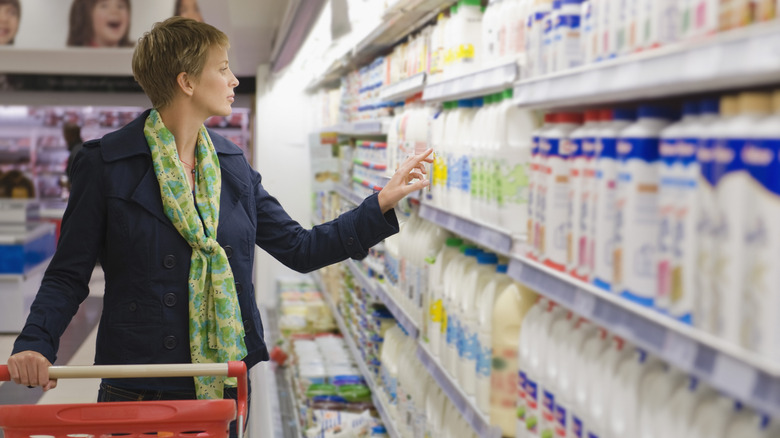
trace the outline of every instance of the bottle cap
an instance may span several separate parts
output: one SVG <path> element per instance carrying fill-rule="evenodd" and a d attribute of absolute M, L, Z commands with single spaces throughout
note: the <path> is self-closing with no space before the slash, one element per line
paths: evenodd
<path fill-rule="evenodd" d="M 477 256 L 477 260 L 478 264 L 497 264 L 498 260 L 496 254 L 490 253 L 485 253 L 483 252 Z"/>
<path fill-rule="evenodd" d="M 742 114 L 769 114 L 771 109 L 771 100 L 770 95 L 766 93 L 750 92 L 744 92 L 739 94 L 737 100 L 738 112 Z"/>
<path fill-rule="evenodd" d="M 703 98 L 699 103 L 699 110 L 700 114 L 719 114 L 720 106 L 720 101 L 716 98 Z"/>
<path fill-rule="evenodd" d="M 563 123 L 582 124 L 583 118 L 582 113 L 565 112 L 557 114 L 557 123 Z"/>
<path fill-rule="evenodd" d="M 459 238 L 455 237 L 451 237 L 446 239 L 446 246 L 449 247 L 459 247 L 463 244 L 463 240 Z"/>
<path fill-rule="evenodd" d="M 613 120 L 632 121 L 636 119 L 636 113 L 634 109 L 630 108 L 616 108 L 612 110 Z"/>
<path fill-rule="evenodd" d="M 640 105 L 637 111 L 638 118 L 657 118 L 662 119 L 671 120 L 675 119 L 674 113 L 672 109 L 668 107 L 656 105 Z"/>
<path fill-rule="evenodd" d="M 586 110 L 584 114 L 584 118 L 585 122 L 592 122 L 599 121 L 600 119 L 600 110 L 590 109 L 592 110 Z"/>

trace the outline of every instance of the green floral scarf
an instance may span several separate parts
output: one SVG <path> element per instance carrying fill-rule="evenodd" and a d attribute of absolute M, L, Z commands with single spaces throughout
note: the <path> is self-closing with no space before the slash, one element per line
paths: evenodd
<path fill-rule="evenodd" d="M 243 359 L 247 352 L 244 340 L 245 335 L 232 272 L 224 249 L 218 244 L 216 232 L 218 227 L 221 186 L 221 173 L 217 155 L 206 129 L 201 126 L 196 147 L 196 192 L 194 201 L 188 182 L 188 173 L 180 162 L 173 134 L 165 127 L 157 110 L 153 109 L 145 122 L 144 133 L 151 152 L 155 173 L 160 186 L 164 211 L 175 227 L 192 248 L 189 279 L 190 350 L 192 363 L 221 363 Z M 195 378 L 195 385 L 198 399 L 222 399 L 224 385 L 235 386 L 235 378 L 207 376 Z"/>

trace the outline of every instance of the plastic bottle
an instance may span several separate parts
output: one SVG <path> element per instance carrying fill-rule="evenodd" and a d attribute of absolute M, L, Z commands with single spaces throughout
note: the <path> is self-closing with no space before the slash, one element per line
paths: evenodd
<path fill-rule="evenodd" d="M 554 393 L 555 406 L 552 421 L 552 430 L 555 436 L 567 437 L 572 425 L 573 402 L 574 398 L 573 389 L 573 374 L 570 366 L 574 348 L 571 344 L 577 334 L 580 319 L 571 313 L 568 318 L 557 322 L 552 328 L 551 339 L 552 355 L 553 359 L 547 369 L 548 381 Z"/>
<path fill-rule="evenodd" d="M 582 436 L 584 423 L 583 411 L 578 406 L 577 391 L 583 382 L 579 382 L 583 377 L 583 352 L 588 340 L 598 332 L 598 328 L 583 318 L 575 317 L 576 321 L 573 325 L 571 330 L 565 337 L 559 350 L 559 362 L 561 369 L 558 374 L 558 390 L 556 397 L 556 426 L 555 430 L 557 436 L 572 437 Z"/>
<path fill-rule="evenodd" d="M 429 74 L 432 78 L 432 82 L 437 80 L 443 71 L 444 67 L 444 58 L 445 54 L 444 43 L 444 34 L 448 17 L 444 12 L 440 12 L 437 17 L 437 19 L 431 38 L 431 47 L 430 51 L 431 55 L 431 64 Z"/>
<path fill-rule="evenodd" d="M 483 415 L 488 416 L 490 411 L 491 389 L 491 374 L 493 354 L 492 345 L 492 321 L 495 302 L 501 292 L 515 280 L 507 275 L 507 264 L 498 264 L 495 272 L 479 297 L 480 302 L 477 308 L 479 313 L 477 322 L 480 351 L 477 361 L 476 402 Z"/>
<path fill-rule="evenodd" d="M 734 401 L 723 396 L 718 396 L 703 403 L 696 411 L 691 429 L 690 436 L 693 438 L 728 438 L 725 434 L 727 425 L 729 424 L 734 413 Z"/>
<path fill-rule="evenodd" d="M 567 272 L 576 277 L 585 280 L 587 279 L 588 263 L 587 221 L 588 211 L 587 206 L 591 195 L 590 190 L 593 186 L 589 184 L 588 168 L 592 161 L 594 149 L 593 134 L 598 118 L 598 110 L 590 110 L 585 112 L 583 125 L 572 132 L 570 137 L 576 149 L 569 158 L 570 178 L 569 201 L 569 214 L 567 228 Z"/>
<path fill-rule="evenodd" d="M 431 295 L 430 316 L 428 327 L 428 335 L 429 349 L 435 357 L 440 357 L 442 344 L 444 309 L 443 301 L 444 295 L 444 280 L 443 276 L 449 265 L 456 257 L 459 253 L 459 248 L 463 243 L 462 239 L 454 237 L 448 237 L 436 258 L 431 270 L 429 277 L 428 289 Z"/>
<path fill-rule="evenodd" d="M 517 60 L 520 71 L 524 71 L 526 67 L 527 63 L 526 49 L 527 45 L 527 24 L 530 14 L 530 8 L 532 5 L 532 0 L 517 0 L 510 2 L 511 7 L 507 13 L 508 21 L 510 27 L 508 49 L 506 58 L 513 58 Z"/>
<path fill-rule="evenodd" d="M 558 113 L 555 125 L 546 131 L 540 145 L 545 162 L 545 170 L 550 169 L 546 173 L 544 187 L 539 198 L 543 207 L 540 212 L 541 234 L 541 247 L 540 252 L 543 263 L 552 268 L 564 272 L 566 264 L 569 185 L 569 171 L 568 160 L 575 147 L 569 135 L 582 123 L 582 115 L 578 113 Z"/>
<path fill-rule="evenodd" d="M 646 401 L 647 394 L 643 393 L 641 383 L 646 374 L 663 370 L 662 361 L 648 355 L 644 350 L 636 349 L 632 358 L 622 363 L 618 370 L 616 386 L 612 385 L 613 391 L 610 395 L 611 406 L 609 416 L 610 436 L 639 436 L 639 419 L 640 405 Z"/>
<path fill-rule="evenodd" d="M 534 426 L 527 423 L 529 412 L 534 412 L 538 410 L 538 399 L 536 387 L 530 388 L 531 383 L 527 378 L 527 373 L 531 363 L 531 357 L 537 344 L 536 339 L 540 320 L 543 313 L 547 312 L 549 305 L 545 298 L 538 296 L 536 302 L 528 312 L 525 317 L 519 334 L 517 390 L 518 394 L 517 400 L 516 437 L 523 438 L 528 437 L 531 430 L 539 431 Z"/>
<path fill-rule="evenodd" d="M 595 214 L 597 199 L 596 158 L 596 150 L 601 130 L 612 122 L 611 111 L 596 110 L 592 117 L 596 117 L 592 127 L 588 132 L 588 136 L 583 138 L 583 152 L 585 156 L 583 205 L 580 225 L 585 247 L 581 262 L 585 263 L 577 267 L 577 276 L 587 281 L 591 280 L 594 270 L 594 258 Z"/>
<path fill-rule="evenodd" d="M 744 236 L 747 229 L 747 211 L 755 203 L 750 196 L 751 180 L 744 164 L 742 155 L 748 138 L 752 136 L 760 120 L 770 113 L 770 99 L 768 94 L 747 92 L 738 96 L 738 114 L 727 124 L 725 139 L 715 147 L 715 173 L 720 176 L 716 181 L 715 190 L 719 221 L 715 231 L 717 259 L 715 263 L 713 290 L 713 297 L 719 310 L 715 333 L 732 342 L 740 342 L 740 318 L 743 301 L 743 284 L 746 280 L 745 261 L 747 256 L 744 244 Z"/>
<path fill-rule="evenodd" d="M 557 69 L 557 58 L 554 44 L 556 25 L 558 22 L 561 10 L 562 0 L 552 0 L 552 8 L 550 13 L 545 19 L 542 45 L 541 52 L 541 60 L 539 74 L 544 75 L 554 73 Z"/>
<path fill-rule="evenodd" d="M 527 52 L 528 57 L 527 78 L 535 77 L 545 74 L 543 63 L 544 40 L 545 34 L 545 26 L 549 21 L 549 16 L 552 12 L 553 0 L 534 0 L 532 11 L 533 20 L 530 28 L 529 41 L 529 48 Z"/>
<path fill-rule="evenodd" d="M 592 387 L 600 384 L 597 375 L 602 371 L 598 368 L 600 364 L 599 360 L 610 345 L 607 331 L 602 328 L 597 328 L 594 333 L 590 334 L 585 340 L 576 363 L 572 364 L 575 369 L 575 381 L 574 390 L 575 406 L 572 421 L 573 437 L 587 437 L 586 432 L 590 423 L 590 405 L 593 401 L 594 391 L 598 391 Z M 601 388 L 602 392 L 607 388 Z"/>
<path fill-rule="evenodd" d="M 599 0 L 583 0 L 581 7 L 581 23 L 582 29 L 580 43 L 580 48 L 583 58 L 583 64 L 587 65 L 595 61 L 597 57 L 596 52 L 598 46 L 597 42 L 598 38 L 596 31 L 596 16 Z"/>
<path fill-rule="evenodd" d="M 657 246 L 659 230 L 658 209 L 658 195 L 659 135 L 673 117 L 670 110 L 663 107 L 646 105 L 638 108 L 638 121 L 622 131 L 618 145 L 618 158 L 619 164 L 616 230 L 614 268 L 614 282 L 620 285 L 617 289 L 623 297 L 647 307 L 654 306 L 657 288 Z"/>
<path fill-rule="evenodd" d="M 473 123 L 478 107 L 482 107 L 482 99 L 474 99 L 472 100 L 459 101 L 459 108 L 462 112 L 457 127 L 457 136 L 454 142 L 455 148 L 453 152 L 455 163 L 454 171 L 457 184 L 453 187 L 451 208 L 459 215 L 468 216 L 471 214 L 470 207 L 471 185 L 471 152 L 469 143 L 472 136 Z"/>
<path fill-rule="evenodd" d="M 555 25 L 554 56 L 556 57 L 555 70 L 560 71 L 577 67 L 583 64 L 584 59 L 584 54 L 581 49 L 582 25 L 582 8 L 583 0 L 562 0 L 560 11 Z"/>
<path fill-rule="evenodd" d="M 447 270 L 446 276 L 449 277 L 449 282 L 445 284 L 445 292 L 446 300 L 445 309 L 447 317 L 446 338 L 446 351 L 443 355 L 443 364 L 446 370 L 453 376 L 457 376 L 457 368 L 459 353 L 458 348 L 460 344 L 462 334 L 461 327 L 460 302 L 460 285 L 468 271 L 475 266 L 477 262 L 476 257 L 482 251 L 474 247 L 462 247 L 463 256 L 459 258 L 457 263 L 451 263 Z"/>
<path fill-rule="evenodd" d="M 624 389 L 617 386 L 616 375 L 622 363 L 632 358 L 633 347 L 627 346 L 625 341 L 621 338 L 613 336 L 611 340 L 611 345 L 602 356 L 596 359 L 596 366 L 592 368 L 590 397 L 586 436 L 594 436 L 601 437 L 608 436 L 610 413 L 610 401 L 614 394 Z"/>
<path fill-rule="evenodd" d="M 611 291 L 614 278 L 614 254 L 618 165 L 617 160 L 617 140 L 620 132 L 633 122 L 635 115 L 634 111 L 629 109 L 615 109 L 602 112 L 601 119 L 611 120 L 604 123 L 604 127 L 598 132 L 595 155 L 596 181 L 594 217 L 593 248 L 593 284 L 604 290 Z"/>
<path fill-rule="evenodd" d="M 494 134 L 494 132 L 489 125 L 491 119 L 490 114 L 494 106 L 493 95 L 483 96 L 483 105 L 477 108 L 472 124 L 472 130 L 469 143 L 470 153 L 470 158 L 469 163 L 471 168 L 470 173 L 471 178 L 469 199 L 471 216 L 479 220 L 484 220 L 485 210 L 487 204 L 485 186 L 486 157 L 488 144 Z"/>
<path fill-rule="evenodd" d="M 743 297 L 740 327 L 746 332 L 741 335 L 745 346 L 772 361 L 780 360 L 780 351 L 776 313 L 772 309 L 777 309 L 780 302 L 780 294 L 776 289 L 772 266 L 780 247 L 780 230 L 773 219 L 780 210 L 780 176 L 779 161 L 772 158 L 780 156 L 780 133 L 777 122 L 780 118 L 780 90 L 773 94 L 773 115 L 762 120 L 754 132 L 754 136 L 758 138 L 758 143 L 751 145 L 751 154 L 746 154 L 746 163 L 753 180 L 754 201 L 748 213 L 750 225 L 746 234 L 746 253 L 750 255 Z"/>
<path fill-rule="evenodd" d="M 673 287 L 679 294 L 681 288 L 673 286 L 679 283 L 679 271 L 673 271 L 675 254 L 676 228 L 677 209 L 679 205 L 679 199 L 682 194 L 682 164 L 683 136 L 688 126 L 695 122 L 699 111 L 697 102 L 691 101 L 685 101 L 683 109 L 683 115 L 680 121 L 670 125 L 661 132 L 660 148 L 659 153 L 660 157 L 659 176 L 660 185 L 658 198 L 660 226 L 658 245 L 658 267 L 657 302 L 656 307 L 668 312 L 673 302 L 677 304 L 682 297 L 678 295 L 673 296 L 672 291 Z M 691 308 L 694 301 L 690 300 L 689 304 L 677 307 Z M 689 157 L 695 156 L 695 146 L 693 151 L 686 151 Z M 690 309 L 686 315 L 690 319 Z"/>
<path fill-rule="evenodd" d="M 457 17 L 457 24 L 453 33 L 455 42 L 457 49 L 454 65 L 455 75 L 465 74 L 479 68 L 480 64 L 480 50 L 482 47 L 481 38 L 482 14 L 480 0 L 460 0 L 458 4 Z"/>
<path fill-rule="evenodd" d="M 442 389 L 437 384 L 434 390 L 427 392 L 426 399 L 426 431 L 424 436 L 428 437 L 441 436 L 443 435 L 443 424 L 447 403 L 447 398 Z"/>
<path fill-rule="evenodd" d="M 641 396 L 638 414 L 638 438 L 665 438 L 661 434 L 664 409 L 670 401 L 675 390 L 685 386 L 687 380 L 686 376 L 667 365 L 649 370 L 642 379 L 640 383 L 640 392 Z"/>
<path fill-rule="evenodd" d="M 380 359 L 382 366 L 382 379 L 386 397 L 389 402 L 389 412 L 393 418 L 397 418 L 397 410 L 398 400 L 397 396 L 398 378 L 398 368 L 399 348 L 403 334 L 399 325 L 397 325 L 386 331 L 380 353 Z"/>
<path fill-rule="evenodd" d="M 504 91 L 504 103 L 502 109 L 505 115 L 500 121 L 504 124 L 498 126 L 498 132 L 506 132 L 506 142 L 499 147 L 496 153 L 496 159 L 498 170 L 498 191 L 499 226 L 514 235 L 519 235 L 527 231 L 528 213 L 530 206 L 530 164 L 532 157 L 532 150 L 533 140 L 530 134 L 538 124 L 530 111 L 512 104 L 512 88 Z"/>
<path fill-rule="evenodd" d="M 487 136 L 484 153 L 484 168 L 482 177 L 484 197 L 484 209 L 480 217 L 487 223 L 498 226 L 500 219 L 500 186 L 499 151 L 507 148 L 506 120 L 507 116 L 506 107 L 510 102 L 503 93 L 497 93 L 491 96 L 494 103 L 488 115 L 487 129 L 491 130 L 491 135 Z"/>
<path fill-rule="evenodd" d="M 483 253 L 477 256 L 477 266 L 465 277 L 463 285 L 463 294 L 460 301 L 462 318 L 463 336 L 463 353 L 460 357 L 458 376 L 461 387 L 467 395 L 475 395 L 476 391 L 477 367 L 477 362 L 481 352 L 478 323 L 480 295 L 494 275 L 498 260 L 495 254 Z"/>
<path fill-rule="evenodd" d="M 555 120 L 554 114 L 549 113 L 544 115 L 544 124 L 532 132 L 532 144 L 529 183 L 529 194 L 527 224 L 527 235 L 529 250 L 528 256 L 535 259 L 539 255 L 538 248 L 540 244 L 538 232 L 538 227 L 536 219 L 538 198 L 543 184 L 543 174 L 541 167 L 543 163 L 543 159 L 540 149 L 541 138 L 545 135 L 546 131 L 551 128 Z"/>
<path fill-rule="evenodd" d="M 713 284 L 715 265 L 717 260 L 716 233 L 719 222 L 718 208 L 715 190 L 719 176 L 716 171 L 715 160 L 715 154 L 716 146 L 725 135 L 724 131 L 731 121 L 737 114 L 737 101 L 735 96 L 723 96 L 720 101 L 720 118 L 708 126 L 707 133 L 700 143 L 697 158 L 700 168 L 700 176 L 697 193 L 700 204 L 699 214 L 697 222 L 697 288 L 700 292 L 695 311 L 696 326 L 715 334 L 719 316 L 719 301 L 716 297 Z"/>
<path fill-rule="evenodd" d="M 519 335 L 524 318 L 536 300 L 536 295 L 533 291 L 513 282 L 500 292 L 493 307 L 492 332 L 493 366 L 491 377 L 491 387 L 490 420 L 491 424 L 498 426 L 506 436 L 511 436 L 515 430 L 517 387 Z"/>
<path fill-rule="evenodd" d="M 432 201 L 434 205 L 441 207 L 445 205 L 444 197 L 447 181 L 447 171 L 446 152 L 444 147 L 446 120 L 451 111 L 450 102 L 445 102 L 442 107 L 441 111 L 434 115 L 431 124 L 431 146 L 434 150 L 434 158 L 431 187 Z"/>
<path fill-rule="evenodd" d="M 680 7 L 680 28 L 679 35 L 681 40 L 692 39 L 696 39 L 713 34 L 718 31 L 719 21 L 719 4 L 720 0 L 684 0 Z"/>
<path fill-rule="evenodd" d="M 482 45 L 483 63 L 485 67 L 499 63 L 499 31 L 501 19 L 500 11 L 503 7 L 504 0 L 490 0 L 483 16 L 482 31 Z"/>
<path fill-rule="evenodd" d="M 556 318 L 549 327 L 544 354 L 543 370 L 539 377 L 542 398 L 541 411 L 540 436 L 555 435 L 557 410 L 560 390 L 558 386 L 558 380 L 562 367 L 560 360 L 560 352 L 562 345 L 565 341 L 564 337 L 570 332 L 574 322 L 574 315 L 566 310 L 564 318 Z M 565 416 L 567 405 L 562 405 L 561 407 Z"/>

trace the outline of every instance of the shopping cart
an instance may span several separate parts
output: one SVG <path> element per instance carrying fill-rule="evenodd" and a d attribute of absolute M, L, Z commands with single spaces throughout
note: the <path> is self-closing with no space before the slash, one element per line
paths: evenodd
<path fill-rule="evenodd" d="M 12 405 L 0 406 L 0 428 L 5 432 L 5 438 L 103 438 L 119 436 L 126 438 L 154 437 L 163 438 L 227 438 L 229 423 L 237 418 L 238 437 L 242 438 L 247 410 L 247 370 L 244 362 L 237 361 L 224 364 L 121 365 L 73 366 L 53 366 L 48 369 L 52 379 L 75 378 L 130 378 L 153 377 L 224 376 L 238 377 L 238 400 L 191 400 L 120 402 L 59 405 Z M 6 365 L 0 365 L 0 381 L 10 381 L 10 375 Z"/>

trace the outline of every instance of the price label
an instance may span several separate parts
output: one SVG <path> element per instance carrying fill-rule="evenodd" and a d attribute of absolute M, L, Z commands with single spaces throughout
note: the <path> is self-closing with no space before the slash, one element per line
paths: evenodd
<path fill-rule="evenodd" d="M 713 384 L 717 387 L 725 390 L 736 397 L 746 399 L 751 396 L 757 379 L 757 371 L 751 367 L 729 356 L 723 354 L 719 354 L 716 359 L 713 374 Z"/>
<path fill-rule="evenodd" d="M 591 318 L 596 305 L 596 297 L 588 292 L 580 289 L 577 289 L 575 293 L 573 305 L 575 311 L 580 315 L 587 318 Z"/>
<path fill-rule="evenodd" d="M 667 330 L 666 338 L 664 342 L 663 351 L 664 358 L 678 366 L 684 370 L 689 370 L 693 369 L 697 351 L 697 344 L 691 339 L 671 330 Z"/>

